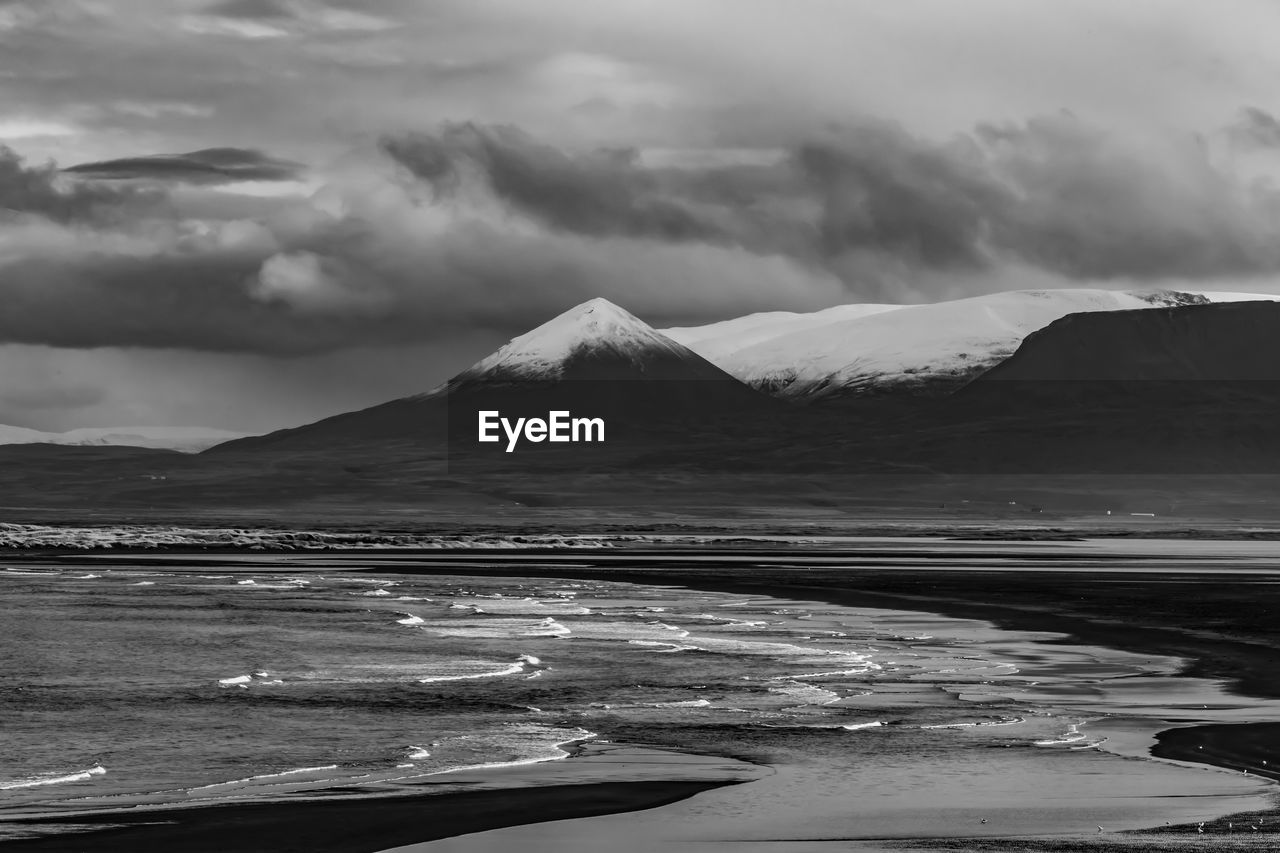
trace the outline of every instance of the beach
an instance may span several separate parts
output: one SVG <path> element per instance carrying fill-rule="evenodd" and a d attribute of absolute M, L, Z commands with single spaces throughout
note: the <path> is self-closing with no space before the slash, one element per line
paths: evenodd
<path fill-rule="evenodd" d="M 787 605 L 791 618 L 826 619 L 840 608 L 876 616 L 883 636 L 920 637 L 930 613 L 968 647 L 1016 657 L 1027 670 L 1053 674 L 1053 684 L 1020 684 L 1011 704 L 1001 672 L 966 681 L 975 715 L 932 721 L 910 676 L 878 682 L 873 697 L 848 692 L 832 707 L 804 712 L 843 715 L 829 728 L 821 716 L 742 747 L 736 764 L 684 763 L 680 772 L 615 753 L 604 767 L 597 745 L 562 761 L 480 773 L 473 784 L 515 788 L 303 802 L 234 804 L 91 818 L 90 824 L 148 824 L 85 834 L 83 850 L 135 849 L 142 841 L 187 849 L 276 850 L 591 850 L 609 842 L 627 851 L 736 849 L 863 850 L 1245 849 L 1270 831 L 1275 758 L 1265 720 L 1280 689 L 1270 665 L 1274 651 L 1269 543 L 978 543 L 865 541 L 818 548 L 632 549 L 586 553 L 255 555 L 238 565 L 234 558 L 212 557 L 229 576 L 271 568 L 296 575 L 341 568 L 398 577 L 527 577 L 676 587 Z M 110 554 L 27 558 L 30 568 L 44 566 L 192 570 L 170 556 Z M 1049 718 L 1013 719 L 1010 708 L 1078 708 L 1087 723 L 1060 736 L 1038 734 Z M 693 707 L 669 711 L 690 731 L 718 725 L 722 711 Z M 698 744 L 665 743 L 654 729 L 649 740 L 628 749 L 653 749 L 665 755 L 701 755 Z M 65 838 L 5 841 L 13 849 L 69 849 Z M 805 756 L 829 753 L 839 743 L 851 756 L 817 765 Z M 1202 848 L 1201 820 L 1216 846 Z M 289 828 L 304 825 L 310 834 L 289 838 Z"/>

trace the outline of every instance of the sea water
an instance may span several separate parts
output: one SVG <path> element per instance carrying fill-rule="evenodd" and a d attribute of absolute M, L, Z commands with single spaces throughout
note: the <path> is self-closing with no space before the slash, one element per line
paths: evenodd
<path fill-rule="evenodd" d="M 1148 679 L 1174 680 L 1179 660 L 1066 644 L 1056 635 L 1001 631 L 986 623 L 917 613 L 599 581 L 425 576 L 334 571 L 291 573 L 202 570 L 78 569 L 0 570 L 0 840 L 27 832 L 3 819 L 40 814 L 69 814 L 139 806 L 311 797 L 387 795 L 474 768 L 503 768 L 564 759 L 580 744 L 608 740 L 673 747 L 758 761 L 825 762 L 891 772 L 895 754 L 948 756 L 993 746 L 1045 753 L 1108 748 L 1100 723 L 1114 705 L 1131 717 L 1154 712 L 1159 700 L 1138 698 L 1125 686 Z"/>

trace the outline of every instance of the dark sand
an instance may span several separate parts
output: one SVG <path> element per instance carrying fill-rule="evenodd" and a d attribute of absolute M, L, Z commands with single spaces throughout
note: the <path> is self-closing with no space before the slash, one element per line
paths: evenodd
<path fill-rule="evenodd" d="M 141 811 L 61 819 L 43 818 L 16 824 L 50 830 L 73 824 L 85 830 L 83 834 L 16 840 L 0 844 L 0 849 L 36 853 L 308 853 L 372 853 L 400 846 L 510 826 L 649 809 L 675 802 L 719 785 L 699 782 L 634 782 L 540 787 L 431 796 L 287 803 L 248 803 L 209 807 Z"/>

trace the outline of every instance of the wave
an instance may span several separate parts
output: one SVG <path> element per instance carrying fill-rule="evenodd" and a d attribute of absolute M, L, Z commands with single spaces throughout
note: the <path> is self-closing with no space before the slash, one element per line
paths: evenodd
<path fill-rule="evenodd" d="M 983 727 L 995 727 L 1017 725 L 1026 722 L 1026 717 L 1003 717 L 995 720 L 969 721 L 941 724 L 922 725 L 918 728 L 931 730 L 940 729 L 959 729 Z"/>
<path fill-rule="evenodd" d="M 239 687 L 247 689 L 250 684 L 254 683 L 275 685 L 284 683 L 278 679 L 270 681 L 270 672 L 260 670 L 250 674 L 243 675 L 219 679 L 218 683 L 220 687 Z"/>
<path fill-rule="evenodd" d="M 409 626 L 413 626 L 425 624 L 426 621 L 419 616 L 411 614 L 406 614 L 406 618 L 396 620 L 398 624 Z"/>
<path fill-rule="evenodd" d="M 431 757 L 431 752 L 427 748 L 418 746 L 411 746 L 406 749 L 406 758 L 413 760 L 423 760 Z"/>
<path fill-rule="evenodd" d="M 768 688 L 769 692 L 784 696 L 803 705 L 830 705 L 840 700 L 841 696 L 836 692 L 813 685 L 795 682 L 790 684 Z"/>
<path fill-rule="evenodd" d="M 206 785 L 187 789 L 191 793 L 233 786 L 250 785 L 268 780 L 308 774 L 325 772 L 338 769 L 338 764 L 322 766 L 299 768 L 274 773 L 257 775 L 240 779 Z"/>
<path fill-rule="evenodd" d="M 1056 739 L 1047 739 L 1034 742 L 1034 745 L 1047 747 L 1071 744 L 1079 742 L 1086 739 L 1088 736 L 1081 732 L 1080 727 L 1085 724 L 1083 723 L 1069 725 L 1064 735 Z"/>
<path fill-rule="evenodd" d="M 643 703 L 640 707 L 663 708 L 700 708 L 711 707 L 711 702 L 706 699 L 698 699 L 696 700 L 687 700 L 666 702 L 648 703 Z"/>
<path fill-rule="evenodd" d="M 506 615 L 529 615 L 536 616 L 550 613 L 557 616 L 570 615 L 588 615 L 592 613 L 590 609 L 572 601 L 541 600 L 529 597 L 518 599 L 506 598 L 499 596 L 482 596 L 485 600 L 484 612 Z"/>
<path fill-rule="evenodd" d="M 498 769 L 523 766 L 568 758 L 572 754 L 562 748 L 568 745 L 586 741 L 599 737 L 597 733 L 580 728 L 570 730 L 558 729 L 547 730 L 537 726 L 513 726 L 511 734 L 517 736 L 524 734 L 532 737 L 519 738 L 519 747 L 537 751 L 533 755 L 513 760 L 467 764 L 434 771 L 426 775 L 436 776 L 476 770 Z M 508 738 L 500 734 L 494 738 L 496 746 L 509 746 Z M 538 735 L 549 735 L 558 739 L 548 744 L 538 743 Z"/>
<path fill-rule="evenodd" d="M 95 777 L 105 775 L 108 771 L 98 763 L 87 769 L 64 775 L 46 775 L 10 781 L 0 785 L 0 790 L 11 790 L 56 785 L 87 781 Z"/>
<path fill-rule="evenodd" d="M 541 620 L 498 618 L 473 620 L 469 619 L 451 620 L 435 624 L 424 630 L 443 636 L 505 639 L 515 637 L 567 637 L 574 632 L 551 616 Z"/>
<path fill-rule="evenodd" d="M 864 674 L 882 669 L 881 665 L 866 661 L 859 665 L 848 669 L 792 674 L 787 677 L 794 679 L 838 677 Z"/>
<path fill-rule="evenodd" d="M 390 596 L 393 594 L 384 588 L 380 588 L 362 593 L 352 593 L 355 595 L 366 597 L 383 597 Z"/>
<path fill-rule="evenodd" d="M 538 666 L 542 663 L 539 658 L 528 655 L 521 655 L 517 661 L 500 669 L 476 673 L 433 676 L 418 679 L 421 684 L 481 679 L 500 677 L 517 674 L 525 672 L 527 666 Z"/>
<path fill-rule="evenodd" d="M 672 653 L 684 651 L 695 651 L 699 650 L 697 646 L 659 641 L 649 640 L 629 640 L 628 642 L 633 645 L 654 648 L 655 652 L 660 653 Z"/>
<path fill-rule="evenodd" d="M 840 726 L 840 728 L 849 731 L 860 730 L 864 729 L 881 727 L 885 725 L 882 721 L 872 721 L 872 722 L 853 724 L 845 724 Z"/>

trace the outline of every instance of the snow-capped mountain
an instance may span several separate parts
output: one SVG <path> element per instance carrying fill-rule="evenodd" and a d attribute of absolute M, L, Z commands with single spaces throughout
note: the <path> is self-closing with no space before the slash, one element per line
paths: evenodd
<path fill-rule="evenodd" d="M 926 393 L 947 393 L 1011 356 L 1026 336 L 1069 314 L 1173 306 L 1269 297 L 1256 294 L 1198 294 L 1178 292 L 1141 293 L 1093 289 L 1066 289 L 1008 292 L 946 302 L 905 306 L 845 306 L 849 311 L 834 309 L 807 315 L 757 315 L 704 327 L 665 330 L 748 385 L 784 398 L 805 401 L 890 390 Z"/>
<path fill-rule="evenodd" d="M 442 386 L 441 390 L 453 391 L 478 382 L 488 383 L 522 381 L 660 379 L 727 379 L 723 371 L 689 348 L 660 333 L 632 314 L 603 298 L 596 298 L 572 308 L 513 340 Z"/>
<path fill-rule="evenodd" d="M 907 307 L 899 304 L 859 304 L 839 305 L 812 313 L 778 312 L 758 313 L 702 326 L 668 328 L 660 331 L 669 338 L 691 348 L 715 364 L 746 348 L 787 334 L 798 333 Z"/>
<path fill-rule="evenodd" d="M 150 426 L 107 428 L 84 428 L 58 433 L 5 425 L 0 425 L 0 445 L 17 444 L 51 444 L 77 446 L 121 446 L 173 450 L 190 453 L 198 452 L 219 443 L 243 437 L 244 433 L 218 429 L 195 427 L 160 427 Z"/>
<path fill-rule="evenodd" d="M 477 412 L 500 411 L 505 415 L 545 416 L 551 410 L 563 410 L 610 420 L 610 444 L 622 443 L 629 433 L 650 436 L 657 427 L 670 433 L 676 424 L 705 432 L 749 412 L 767 417 L 783 405 L 748 387 L 689 348 L 666 337 L 630 313 L 604 299 L 594 299 L 566 311 L 512 341 L 434 390 L 293 429 L 230 443 L 214 451 L 340 445 L 350 449 L 367 442 L 431 445 L 446 439 L 454 451 L 475 443 Z"/>

